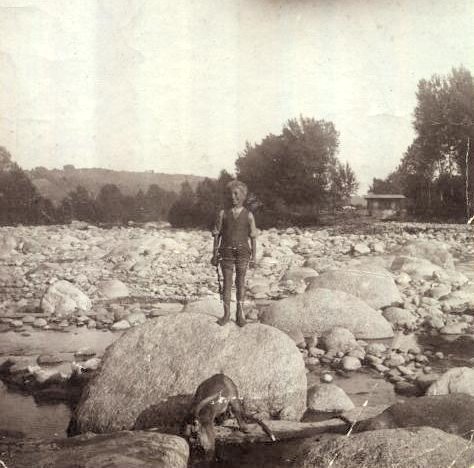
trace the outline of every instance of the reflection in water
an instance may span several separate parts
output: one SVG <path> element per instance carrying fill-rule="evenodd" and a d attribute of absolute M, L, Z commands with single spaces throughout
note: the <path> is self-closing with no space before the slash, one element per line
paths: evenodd
<path fill-rule="evenodd" d="M 3 387 L 0 390 L 0 429 L 11 431 L 18 431 L 23 433 L 28 436 L 42 438 L 66 437 L 66 430 L 70 416 L 70 410 L 67 405 L 61 403 L 40 405 L 35 402 L 33 397 L 9 391 Z"/>

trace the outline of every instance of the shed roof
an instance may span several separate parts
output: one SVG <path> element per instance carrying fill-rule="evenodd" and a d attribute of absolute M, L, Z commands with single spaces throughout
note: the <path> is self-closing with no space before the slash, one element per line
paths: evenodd
<path fill-rule="evenodd" d="M 370 193 L 363 197 L 366 199 L 403 199 L 407 198 L 404 195 L 400 194 L 378 194 Z"/>

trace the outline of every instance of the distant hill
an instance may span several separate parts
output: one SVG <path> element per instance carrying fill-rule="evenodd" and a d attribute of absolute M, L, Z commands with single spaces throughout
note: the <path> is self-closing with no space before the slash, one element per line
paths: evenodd
<path fill-rule="evenodd" d="M 194 189 L 204 177 L 189 175 L 156 173 L 152 171 L 143 172 L 117 171 L 107 169 L 93 168 L 77 169 L 70 165 L 60 169 L 48 169 L 41 167 L 25 171 L 41 194 L 55 203 L 59 203 L 70 191 L 81 185 L 95 196 L 104 184 L 116 184 L 122 193 L 128 195 L 135 195 L 139 189 L 146 191 L 150 185 L 155 184 L 166 190 L 178 193 L 182 182 L 187 180 Z"/>

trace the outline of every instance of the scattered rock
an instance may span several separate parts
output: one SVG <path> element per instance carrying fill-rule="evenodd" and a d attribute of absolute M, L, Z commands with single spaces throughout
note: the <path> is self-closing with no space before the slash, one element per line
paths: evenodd
<path fill-rule="evenodd" d="M 356 357 L 350 356 L 346 356 L 342 358 L 341 364 L 343 369 L 347 371 L 353 371 L 358 369 L 362 367 L 360 360 Z"/>
<path fill-rule="evenodd" d="M 351 410 L 355 407 L 352 401 L 342 389 L 336 385 L 331 383 L 327 383 L 314 386 L 308 389 L 308 409 L 320 412 L 339 412 Z"/>
<path fill-rule="evenodd" d="M 6 465 L 21 468 L 41 467 L 68 468 L 72 466 L 79 468 L 97 467 L 104 468 L 153 468 L 157 467 L 170 468 L 184 468 L 188 467 L 189 449 L 187 442 L 181 437 L 153 432 L 135 431 L 123 431 L 110 434 L 97 435 L 90 433 L 66 439 L 56 439 L 52 441 L 32 440 L 22 440 L 17 443 L 11 440 L 0 441 L 2 457 Z"/>
<path fill-rule="evenodd" d="M 334 468 L 352 468 L 356 466 L 361 466 L 383 468 L 392 468 L 396 466 L 409 466 L 415 468 L 426 468 L 446 466 L 450 466 L 455 459 L 459 467 L 470 466 L 474 457 L 474 448 L 466 445 L 466 441 L 459 437 L 434 428 L 423 427 L 407 429 L 386 429 L 351 435 L 351 437 L 342 436 L 323 442 L 309 442 L 303 443 L 300 452 L 292 466 L 296 468 L 309 468 L 330 466 Z"/>
<path fill-rule="evenodd" d="M 416 322 L 416 318 L 410 311 L 397 307 L 388 307 L 381 313 L 390 323 L 396 327 L 406 328 L 410 329 L 414 328 Z"/>
<path fill-rule="evenodd" d="M 379 267 L 375 268 L 353 267 L 349 269 L 328 271 L 315 278 L 311 279 L 307 290 L 322 288 L 342 291 L 357 297 L 363 300 L 374 309 L 385 307 L 402 302 L 401 296 L 392 277 L 388 271 Z"/>
<path fill-rule="evenodd" d="M 114 299 L 124 297 L 129 297 L 129 292 L 128 288 L 122 281 L 115 279 L 104 281 L 98 283 L 97 287 L 100 294 L 104 297 L 108 299 Z"/>
<path fill-rule="evenodd" d="M 381 314 L 356 297 L 340 291 L 324 289 L 314 289 L 301 294 L 274 302 L 262 314 L 260 319 L 262 323 L 268 324 L 283 330 L 301 329 L 305 336 L 320 335 L 336 326 L 347 328 L 358 338 L 385 338 L 393 336 L 393 331 L 391 326 Z"/>
<path fill-rule="evenodd" d="M 344 354 L 358 347 L 358 345 L 354 336 L 350 331 L 344 328 L 340 327 L 335 327 L 330 330 L 322 335 L 321 339 L 321 343 L 322 347 L 328 351 L 338 352 L 342 352 Z"/>
<path fill-rule="evenodd" d="M 434 383 L 429 387 L 426 393 L 428 395 L 443 395 L 453 393 L 463 393 L 471 395 L 474 395 L 474 369 L 466 367 L 455 367 L 447 371 Z"/>
<path fill-rule="evenodd" d="M 43 311 L 48 314 L 69 315 L 73 313 L 77 310 L 85 313 L 91 309 L 91 300 L 80 290 L 70 282 L 63 280 L 58 280 L 50 286 L 42 297 L 40 306 Z"/>

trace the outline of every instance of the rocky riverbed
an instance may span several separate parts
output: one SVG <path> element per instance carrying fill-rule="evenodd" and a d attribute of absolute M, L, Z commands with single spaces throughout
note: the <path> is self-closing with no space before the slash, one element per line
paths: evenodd
<path fill-rule="evenodd" d="M 139 363 L 144 355 L 132 353 L 138 343 L 150 343 L 154 352 L 170 354 L 152 362 L 158 376 L 175 361 L 166 386 L 143 398 L 143 389 L 153 384 L 151 381 L 137 388 L 136 408 L 124 420 L 134 422 L 150 404 L 183 392 L 190 395 L 205 373 L 224 366 L 239 383 L 245 398 L 264 418 L 318 420 L 322 415 L 364 410 L 362 418 L 377 413 L 398 399 L 423 395 L 463 392 L 474 394 L 474 371 L 467 357 L 457 364 L 449 357 L 449 347 L 441 348 L 448 338 L 474 343 L 474 238 L 472 228 L 463 225 L 372 224 L 321 229 L 271 229 L 260 234 L 258 268 L 248 273 L 248 300 L 245 307 L 250 321 L 247 332 L 232 325 L 222 328 L 215 326 L 213 317 L 221 314 L 216 273 L 210 264 L 211 238 L 209 232 L 157 229 L 152 223 L 141 227 L 115 227 L 107 230 L 77 222 L 70 226 L 0 228 L 0 371 L 4 386 L 34 395 L 42 401 L 65 401 L 75 407 L 85 386 L 90 395 L 94 388 L 94 401 L 83 397 L 79 413 L 85 430 L 102 431 L 114 426 L 115 419 L 107 419 L 107 403 L 99 403 L 96 396 L 104 395 L 103 388 L 135 366 L 134 382 L 145 372 Z M 123 354 L 118 347 L 107 353 L 102 363 L 104 349 L 124 333 L 129 336 L 130 352 Z M 205 372 L 187 371 L 192 356 L 208 361 Z M 99 422 L 88 406 L 105 405 Z M 255 390 L 263 381 L 271 391 L 263 396 Z M 186 327 L 192 323 L 199 336 L 186 336 Z M 133 424 L 118 422 L 117 429 L 133 429 Z M 232 358 L 239 343 L 245 343 L 237 359 Z M 118 395 L 106 394 L 112 407 Z M 186 401 L 175 402 L 178 415 Z M 351 382 L 364 390 L 351 393 Z M 377 387 L 394 389 L 377 395 Z M 162 333 L 161 344 L 152 337 Z M 298 466 L 306 466 L 298 454 Z M 243 364 L 251 355 L 254 362 Z M 204 357 L 203 341 L 209 355 Z M 137 330 L 135 342 L 130 332 Z"/>

